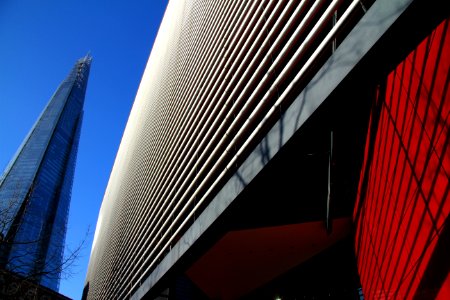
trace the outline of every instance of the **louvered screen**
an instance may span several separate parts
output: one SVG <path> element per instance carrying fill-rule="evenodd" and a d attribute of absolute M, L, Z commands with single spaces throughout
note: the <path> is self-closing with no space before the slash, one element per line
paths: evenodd
<path fill-rule="evenodd" d="M 238 1 L 193 0 L 170 2 L 142 80 L 105 195 L 91 259 L 90 274 L 90 294 L 96 299 L 121 299 L 129 297 L 152 271 L 186 230 L 255 146 L 280 117 L 280 111 L 285 110 L 370 6 L 371 1 Z"/>

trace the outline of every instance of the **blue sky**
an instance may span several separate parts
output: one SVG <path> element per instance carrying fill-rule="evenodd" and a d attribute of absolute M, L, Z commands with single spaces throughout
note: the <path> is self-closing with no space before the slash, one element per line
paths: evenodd
<path fill-rule="evenodd" d="M 78 155 L 66 241 L 69 248 L 74 248 L 85 238 L 85 234 L 89 231 L 81 256 L 72 270 L 75 274 L 69 278 L 61 281 L 60 293 L 74 299 L 80 299 L 86 274 L 92 240 L 94 234 L 98 212 L 125 126 L 160 23 L 168 0 L 133 0 L 129 1 L 103 0 L 0 0 L 0 173 L 3 171 L 61 81 L 66 77 L 76 60 L 90 52 L 93 58 L 85 101 L 85 110 Z"/>

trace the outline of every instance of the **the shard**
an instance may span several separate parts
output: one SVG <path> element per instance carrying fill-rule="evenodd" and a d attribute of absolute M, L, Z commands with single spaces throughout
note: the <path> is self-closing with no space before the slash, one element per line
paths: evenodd
<path fill-rule="evenodd" d="M 83 114 L 83 106 L 92 57 L 88 55 L 78 60 L 66 78 L 57 89 L 6 169 L 0 179 L 0 230 L 1 235 L 0 268 L 54 290 L 58 291 L 61 272 L 64 266 L 64 245 L 73 180 Z"/>

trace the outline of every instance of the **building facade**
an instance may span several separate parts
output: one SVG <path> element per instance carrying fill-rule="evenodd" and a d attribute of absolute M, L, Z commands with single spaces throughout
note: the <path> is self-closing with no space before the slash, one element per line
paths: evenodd
<path fill-rule="evenodd" d="M 63 258 L 67 223 L 78 146 L 82 121 L 84 100 L 92 57 L 86 56 L 76 62 L 66 79 L 60 84 L 7 168 L 0 180 L 1 230 L 2 237 L 1 250 L 1 267 L 13 273 L 53 290 L 58 291 Z"/>
<path fill-rule="evenodd" d="M 450 118 L 449 74 L 450 56 L 449 10 L 442 1 L 405 0 L 331 1 L 235 1 L 171 0 L 168 4 L 126 127 L 100 210 L 83 297 L 88 299 L 444 299 L 450 295 L 449 225 L 450 201 L 449 196 L 450 152 L 448 147 Z"/>

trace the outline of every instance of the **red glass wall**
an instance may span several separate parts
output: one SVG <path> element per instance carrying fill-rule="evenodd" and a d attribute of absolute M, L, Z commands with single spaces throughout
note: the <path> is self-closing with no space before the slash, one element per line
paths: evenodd
<path fill-rule="evenodd" d="M 450 252 L 445 252 L 450 241 L 449 228 L 450 199 L 449 193 L 450 159 L 449 143 L 450 109 L 449 75 L 450 55 L 450 20 L 445 20 L 424 40 L 388 76 L 385 82 L 379 85 L 377 100 L 372 112 L 369 131 L 367 136 L 365 161 L 361 173 L 357 202 L 354 211 L 354 220 L 356 225 L 355 248 L 362 289 L 366 299 L 450 299 L 450 285 L 449 268 Z"/>

